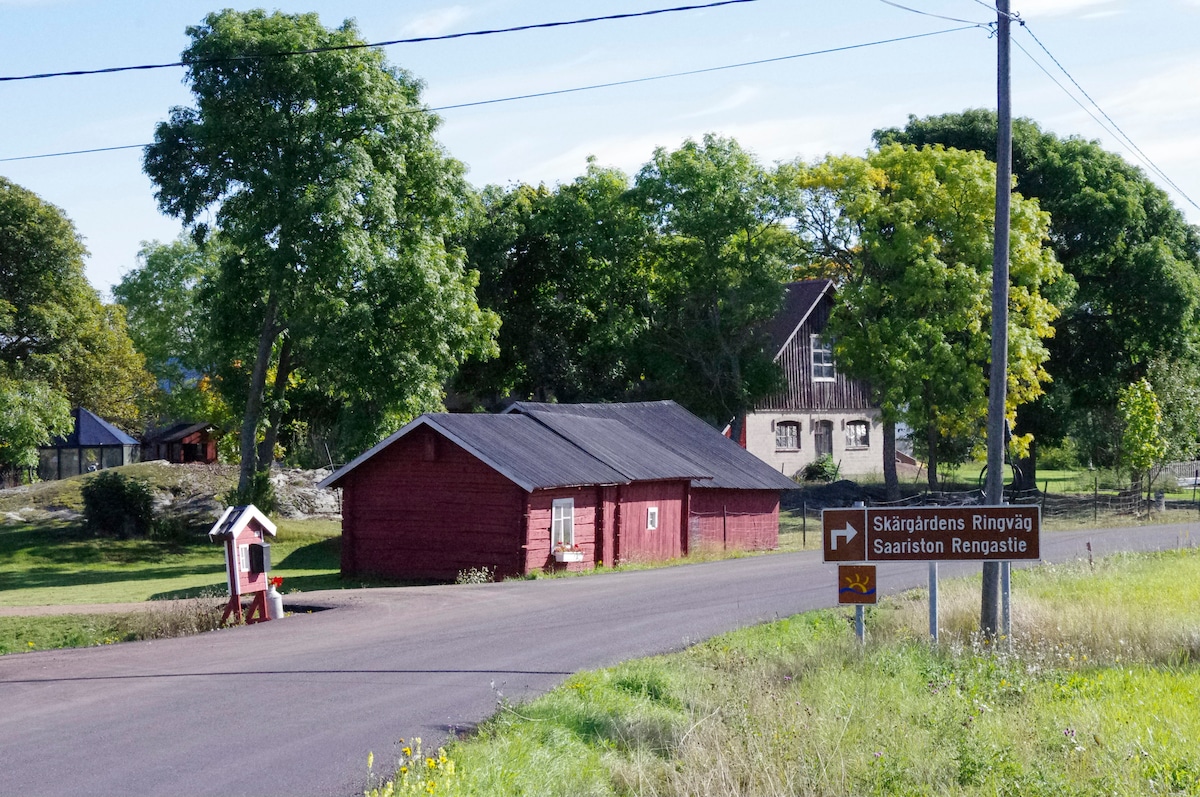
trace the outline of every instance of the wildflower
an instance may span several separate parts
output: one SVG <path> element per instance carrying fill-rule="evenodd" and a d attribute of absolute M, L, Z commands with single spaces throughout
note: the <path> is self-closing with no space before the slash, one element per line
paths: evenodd
<path fill-rule="evenodd" d="M 426 767 L 432 769 L 437 767 L 437 761 L 430 757 L 426 757 Z"/>
<path fill-rule="evenodd" d="M 406 765 L 402 765 L 399 769 L 400 774 L 404 775 L 408 773 L 408 768 Z"/>
<path fill-rule="evenodd" d="M 374 756 L 373 751 L 368 753 L 367 761 L 368 765 L 368 769 L 373 769 L 373 764 Z"/>
<path fill-rule="evenodd" d="M 884 754 L 882 751 L 876 751 L 873 756 L 877 759 L 878 759 L 882 758 Z"/>
<path fill-rule="evenodd" d="M 412 748 L 407 746 L 401 749 L 402 754 L 406 757 L 412 756 Z"/>
<path fill-rule="evenodd" d="M 1063 730 L 1064 736 L 1069 739 L 1074 739 L 1076 734 L 1075 729 L 1068 727 Z"/>

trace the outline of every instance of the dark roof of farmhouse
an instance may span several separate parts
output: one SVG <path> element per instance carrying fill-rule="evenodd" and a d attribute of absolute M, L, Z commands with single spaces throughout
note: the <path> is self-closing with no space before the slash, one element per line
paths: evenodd
<path fill-rule="evenodd" d="M 425 426 L 457 444 L 525 490 L 591 485 L 616 485 L 639 481 L 686 480 L 697 486 L 777 490 L 795 488 L 795 484 L 673 402 L 559 405 L 518 402 L 501 414 L 448 413 L 424 414 L 319 483 L 321 487 L 337 486 L 341 479 L 396 441 Z"/>
<path fill-rule="evenodd" d="M 784 286 L 784 300 L 781 309 L 767 326 L 767 332 L 773 348 L 771 356 L 777 356 L 797 329 L 806 319 L 823 296 L 832 291 L 833 285 L 832 281 L 827 279 L 814 279 L 789 283 Z"/>
<path fill-rule="evenodd" d="M 48 447 L 53 448 L 67 448 L 138 445 L 138 441 L 108 422 L 86 409 L 80 407 L 73 410 L 74 428 L 68 436 L 55 438 Z"/>

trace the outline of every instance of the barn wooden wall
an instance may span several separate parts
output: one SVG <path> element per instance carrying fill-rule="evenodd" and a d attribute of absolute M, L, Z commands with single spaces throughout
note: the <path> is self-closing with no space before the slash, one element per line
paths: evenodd
<path fill-rule="evenodd" d="M 343 527 L 342 568 L 344 575 L 370 574 L 403 579 L 454 579 L 461 570 L 480 567 L 494 568 L 499 578 L 524 572 L 523 535 L 524 491 L 457 445 L 424 427 L 392 444 L 348 475 L 345 484 Z"/>

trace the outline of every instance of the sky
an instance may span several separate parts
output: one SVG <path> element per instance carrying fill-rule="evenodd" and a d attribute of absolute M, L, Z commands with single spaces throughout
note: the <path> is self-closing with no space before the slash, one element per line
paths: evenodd
<path fill-rule="evenodd" d="M 855 47 L 695 75 L 442 111 L 438 138 L 448 153 L 468 166 L 468 179 L 477 186 L 568 182 L 584 172 L 588 156 L 634 175 L 659 146 L 671 149 L 709 133 L 733 137 L 764 164 L 868 151 L 874 129 L 904 125 L 907 118 L 996 106 L 996 42 L 987 29 L 963 24 L 996 20 L 987 0 L 756 0 L 720 7 L 548 29 L 384 47 L 388 60 L 424 81 L 424 101 L 433 108 Z M 1199 222 L 1200 170 L 1200 0 L 1009 0 L 1025 26 L 1013 26 L 1013 115 L 1030 117 L 1048 131 L 1091 139 L 1150 171 L 1121 141 L 1118 129 L 1180 189 L 1154 177 L 1193 224 Z M 70 156 L 4 160 L 66 151 L 147 144 L 172 107 L 192 104 L 180 67 L 111 74 L 0 82 L 0 174 L 66 211 L 88 246 L 87 278 L 103 295 L 137 264 L 142 242 L 171 240 L 181 232 L 180 223 L 159 213 L 139 148 Z M 0 77 L 177 61 L 189 41 L 185 29 L 221 7 L 278 9 L 288 13 L 317 12 L 328 27 L 352 18 L 367 42 L 517 26 L 705 3 L 701 0 L 465 0 L 461 3 L 312 0 L 214 4 L 184 0 L 0 0 Z M 863 47 L 857 46 L 922 34 L 934 35 Z M 1102 112 L 1089 104 L 1072 79 L 1097 103 Z"/>

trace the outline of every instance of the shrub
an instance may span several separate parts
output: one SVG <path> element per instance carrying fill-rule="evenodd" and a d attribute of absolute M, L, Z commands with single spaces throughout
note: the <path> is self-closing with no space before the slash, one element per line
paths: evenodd
<path fill-rule="evenodd" d="M 151 531 L 154 519 L 151 492 L 144 482 L 129 478 L 112 470 L 105 470 L 90 479 L 81 487 L 86 528 L 95 534 L 120 538 L 139 537 L 145 536 Z"/>
<path fill-rule="evenodd" d="M 274 513 L 277 507 L 277 502 L 269 471 L 261 471 L 254 473 L 251 484 L 246 490 L 232 489 L 222 494 L 219 499 L 227 506 L 243 506 L 253 504 L 258 510 L 267 515 Z"/>
<path fill-rule="evenodd" d="M 833 460 L 831 455 L 825 454 L 804 467 L 801 473 L 802 480 L 808 482 L 820 481 L 825 482 L 832 482 L 838 477 L 839 467 Z"/>
<path fill-rule="evenodd" d="M 1079 446 L 1074 439 L 1068 437 L 1063 439 L 1061 446 L 1051 446 L 1039 447 L 1037 453 L 1037 464 L 1043 468 L 1053 470 L 1070 470 L 1080 466 Z"/>
<path fill-rule="evenodd" d="M 484 567 L 465 569 L 458 572 L 455 582 L 457 584 L 478 584 L 491 583 L 495 580 L 494 576 L 495 568 L 489 568 L 485 566 Z"/>

